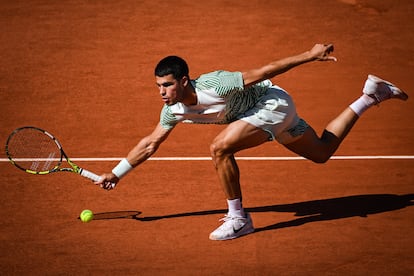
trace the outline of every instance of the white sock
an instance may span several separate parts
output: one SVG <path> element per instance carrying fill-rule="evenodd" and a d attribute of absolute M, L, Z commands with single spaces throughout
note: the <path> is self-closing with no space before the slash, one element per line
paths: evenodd
<path fill-rule="evenodd" d="M 245 213 L 243 208 L 242 205 L 241 199 L 234 199 L 232 200 L 227 200 L 228 206 L 228 214 L 229 216 L 240 217 L 245 217 Z"/>
<path fill-rule="evenodd" d="M 365 94 L 362 95 L 362 96 L 352 103 L 349 107 L 359 116 L 360 116 L 370 107 L 376 103 L 376 101 L 372 98 L 369 96 Z"/>

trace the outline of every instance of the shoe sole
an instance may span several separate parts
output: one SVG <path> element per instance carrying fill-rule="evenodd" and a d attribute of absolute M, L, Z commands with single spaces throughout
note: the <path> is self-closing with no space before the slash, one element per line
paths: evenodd
<path fill-rule="evenodd" d="M 246 230 L 246 232 L 239 232 L 237 236 L 235 236 L 224 238 L 215 238 L 210 236 L 209 239 L 211 240 L 218 241 L 222 241 L 235 239 L 252 233 L 255 231 L 253 227 L 252 229 Z"/>
<path fill-rule="evenodd" d="M 376 76 L 372 75 L 368 75 L 368 79 L 369 79 L 378 85 L 382 83 L 390 87 L 390 89 L 394 92 L 392 98 L 400 99 L 401 100 L 405 101 L 408 99 L 408 95 L 403 91 L 392 83 L 382 79 Z M 373 94 L 369 94 L 369 92 L 364 90 L 363 92 L 368 95 L 372 95 Z M 396 94 L 394 94 L 395 93 L 396 91 Z"/>

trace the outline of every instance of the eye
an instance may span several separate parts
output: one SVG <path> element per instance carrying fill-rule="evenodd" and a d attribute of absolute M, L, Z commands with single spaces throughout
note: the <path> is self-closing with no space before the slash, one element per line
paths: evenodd
<path fill-rule="evenodd" d="M 171 82 L 167 82 L 165 83 L 160 84 L 164 87 L 168 87 L 174 84 Z"/>

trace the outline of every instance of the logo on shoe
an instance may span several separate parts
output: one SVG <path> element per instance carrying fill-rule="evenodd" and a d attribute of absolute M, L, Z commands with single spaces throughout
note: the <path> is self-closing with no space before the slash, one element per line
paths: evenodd
<path fill-rule="evenodd" d="M 236 234 L 242 230 L 247 224 L 244 224 L 244 225 L 237 229 L 233 226 L 233 230 L 235 234 Z"/>

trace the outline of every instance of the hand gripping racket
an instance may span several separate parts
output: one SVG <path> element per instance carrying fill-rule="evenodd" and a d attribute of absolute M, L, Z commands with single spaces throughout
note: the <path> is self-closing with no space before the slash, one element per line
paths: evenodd
<path fill-rule="evenodd" d="M 36 127 L 30 126 L 18 128 L 8 136 L 5 149 L 7 156 L 13 165 L 22 170 L 28 173 L 43 175 L 55 172 L 72 172 L 77 173 L 93 181 L 99 181 L 100 177 L 93 173 L 78 166 L 70 160 L 63 150 L 61 145 L 57 139 L 51 134 L 46 131 Z M 62 168 L 63 157 L 71 167 Z"/>

